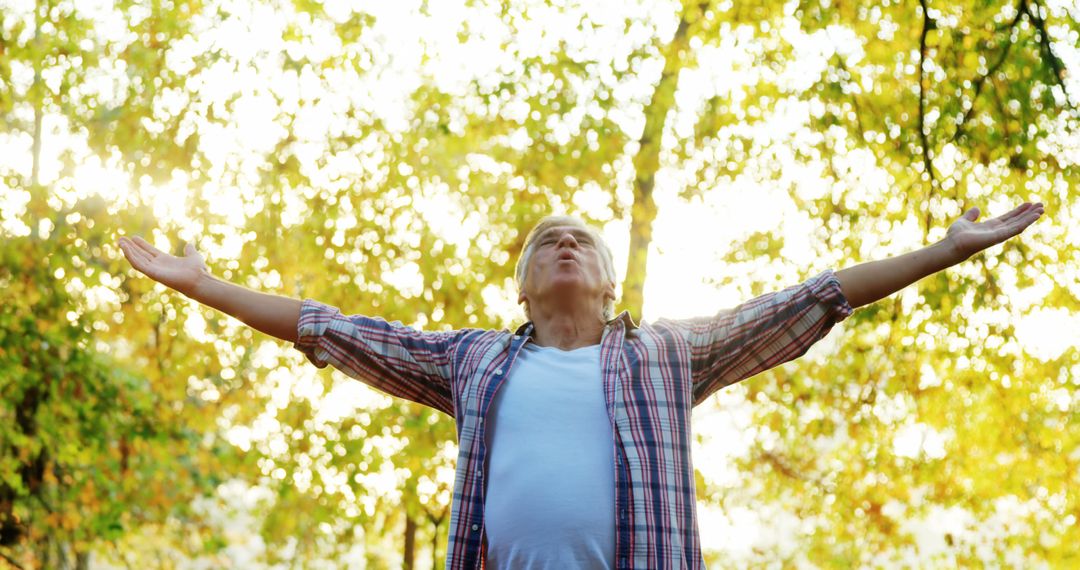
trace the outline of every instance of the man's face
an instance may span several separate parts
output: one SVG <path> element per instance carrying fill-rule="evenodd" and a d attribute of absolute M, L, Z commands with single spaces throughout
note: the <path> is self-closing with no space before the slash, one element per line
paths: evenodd
<path fill-rule="evenodd" d="M 575 297 L 583 300 L 595 297 L 601 299 L 601 307 L 608 297 L 614 300 L 614 285 L 605 274 L 600 246 L 586 229 L 575 226 L 556 226 L 547 229 L 537 236 L 526 272 L 525 285 L 519 296 L 519 303 L 528 299 L 532 307 L 538 302 L 565 301 Z"/>

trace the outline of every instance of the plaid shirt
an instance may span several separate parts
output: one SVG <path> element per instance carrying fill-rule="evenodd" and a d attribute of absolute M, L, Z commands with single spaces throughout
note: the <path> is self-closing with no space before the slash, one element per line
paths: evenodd
<path fill-rule="evenodd" d="M 691 409 L 718 389 L 799 357 L 853 311 L 832 270 L 826 270 L 798 285 L 763 295 L 709 317 L 666 319 L 636 325 L 626 311 L 606 324 L 601 341 L 600 357 L 607 410 L 614 433 L 616 568 L 704 568 L 696 517 L 694 469 L 691 460 Z M 438 409 L 455 418 L 459 446 L 445 568 L 455 570 L 483 568 L 486 550 L 484 508 L 485 418 L 495 395 L 533 331 L 533 323 L 525 323 L 516 332 L 472 329 L 427 333 L 378 318 L 342 314 L 338 309 L 307 299 L 303 300 L 295 347 L 320 369 L 328 364 L 386 393 Z"/>

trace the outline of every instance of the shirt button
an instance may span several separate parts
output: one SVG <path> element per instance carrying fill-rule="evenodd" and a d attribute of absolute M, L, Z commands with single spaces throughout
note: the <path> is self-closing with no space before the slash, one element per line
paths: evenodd
<path fill-rule="evenodd" d="M 470 527 L 473 531 L 477 531 L 479 529 L 479 525 L 478 524 L 474 524 Z M 625 560 L 624 561 L 625 563 Z"/>
<path fill-rule="evenodd" d="M 500 375 L 504 372 L 503 371 L 502 369 L 498 369 L 495 371 L 495 375 Z"/>

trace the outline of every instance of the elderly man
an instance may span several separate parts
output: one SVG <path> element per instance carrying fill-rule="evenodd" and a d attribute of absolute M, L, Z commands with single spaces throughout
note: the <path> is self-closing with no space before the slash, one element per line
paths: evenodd
<path fill-rule="evenodd" d="M 721 388 L 798 357 L 854 310 L 1020 233 L 1043 214 L 1042 203 L 1026 203 L 995 219 L 977 224 L 978 208 L 972 208 L 949 227 L 945 239 L 918 251 L 833 272 L 829 269 L 782 291 L 766 294 L 711 316 L 636 324 L 626 311 L 614 317 L 615 277 L 611 254 L 598 233 L 573 217 L 546 217 L 528 235 L 515 272 L 528 321 L 514 332 L 472 329 L 427 333 L 378 318 L 343 314 L 337 309 L 306 298 L 302 301 L 257 292 L 215 279 L 190 243 L 181 259 L 159 251 L 139 237 L 120 239 L 120 247 L 136 270 L 196 300 L 236 317 L 260 331 L 291 342 L 319 368 L 328 364 L 382 391 L 439 409 L 455 418 L 459 445 L 446 568 L 703 568 L 696 517 L 690 426 L 691 408 Z"/>

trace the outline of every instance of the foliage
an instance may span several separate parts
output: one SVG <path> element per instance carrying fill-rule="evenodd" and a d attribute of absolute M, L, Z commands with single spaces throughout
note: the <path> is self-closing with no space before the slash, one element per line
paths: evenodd
<path fill-rule="evenodd" d="M 666 205 L 719 203 L 744 188 L 784 195 L 813 231 L 791 238 L 789 219 L 708 251 L 721 263 L 701 263 L 687 275 L 750 297 L 778 287 L 777 264 L 802 271 L 849 265 L 933 242 L 965 208 L 1042 200 L 1050 218 L 1041 234 L 1010 242 L 856 313 L 834 332 L 836 346 L 732 387 L 726 406 L 751 406 L 755 417 L 738 467 L 747 487 L 699 478 L 701 507 L 783 514 L 798 522 L 789 533 L 746 554 L 710 550 L 709 562 L 723 567 L 808 560 L 817 565 L 1074 563 L 1077 515 L 1077 352 L 1035 359 L 1016 342 L 1016 320 L 1036 306 L 1076 313 L 1075 246 L 1066 236 L 1075 202 L 1078 71 L 1068 67 L 1080 33 L 1076 8 L 1042 1 L 881 3 L 621 2 L 617 11 L 588 3 L 381 3 L 363 9 L 312 2 L 122 2 L 110 7 L 38 0 L 31 8 L 3 5 L 0 30 L 0 137 L 16 158 L 0 159 L 0 286 L 12 300 L 0 312 L 0 552 L 34 567 L 89 553 L 140 567 L 163 555 L 235 565 L 231 532 L 211 520 L 227 479 L 255 492 L 261 563 L 342 563 L 360 547 L 368 567 L 397 565 L 410 527 L 419 550 L 438 566 L 446 530 L 454 423 L 438 412 L 350 388 L 354 380 L 315 371 L 294 351 L 125 270 L 114 237 L 136 233 L 176 252 L 188 240 L 207 253 L 213 273 L 238 284 L 428 328 L 516 326 L 511 269 L 529 226 L 546 213 L 569 212 L 628 234 L 622 305 L 638 317 L 659 299 L 647 286 Z M 928 519 L 957 522 L 932 546 L 924 540 Z M 810 243 L 811 257 L 790 257 L 793 240 Z M 709 227 L 692 239 L 709 243 Z"/>

